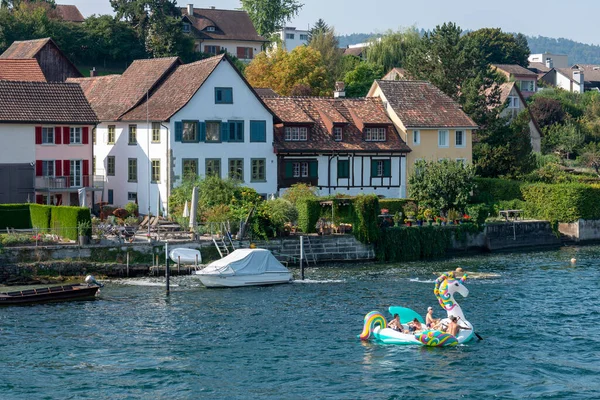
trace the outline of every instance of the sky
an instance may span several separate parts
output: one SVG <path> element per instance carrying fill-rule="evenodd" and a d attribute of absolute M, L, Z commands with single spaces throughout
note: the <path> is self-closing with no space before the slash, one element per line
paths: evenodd
<path fill-rule="evenodd" d="M 488 0 L 407 0 L 300 0 L 304 5 L 299 14 L 287 25 L 303 29 L 313 24 L 320 18 L 335 29 L 337 34 L 366 33 L 382 33 L 390 29 L 395 30 L 412 26 L 428 30 L 447 21 L 455 22 L 464 30 L 474 30 L 485 27 L 501 28 L 504 32 L 519 32 L 531 36 L 561 37 L 589 44 L 600 44 L 597 16 L 600 15 L 600 0 L 581 0 L 571 3 L 560 0 L 533 1 L 517 0 L 492 1 Z M 85 17 L 93 14 L 113 14 L 109 0 L 56 0 L 60 4 L 76 4 Z M 211 6 L 221 9 L 234 9 L 240 7 L 240 0 L 179 0 L 178 5 L 182 7 L 191 2 L 197 8 L 207 8 Z"/>

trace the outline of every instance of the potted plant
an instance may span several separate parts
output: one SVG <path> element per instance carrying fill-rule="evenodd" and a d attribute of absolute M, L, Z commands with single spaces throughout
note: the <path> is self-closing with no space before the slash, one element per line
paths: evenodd
<path fill-rule="evenodd" d="M 393 219 L 393 220 L 396 226 L 400 226 L 402 224 L 403 218 L 403 213 L 399 211 L 398 211 L 394 214 Z"/>
<path fill-rule="evenodd" d="M 91 222 L 89 221 L 83 221 L 78 223 L 78 237 L 79 245 L 81 246 L 86 245 L 89 243 L 89 239 L 91 230 Z"/>
<path fill-rule="evenodd" d="M 458 224 L 461 215 L 457 210 L 453 209 L 449 209 L 447 213 L 448 222 L 451 224 L 454 223 Z"/>
<path fill-rule="evenodd" d="M 433 214 L 432 210 L 428 208 L 424 210 L 423 215 L 429 226 L 433 225 L 432 224 L 432 218 Z"/>

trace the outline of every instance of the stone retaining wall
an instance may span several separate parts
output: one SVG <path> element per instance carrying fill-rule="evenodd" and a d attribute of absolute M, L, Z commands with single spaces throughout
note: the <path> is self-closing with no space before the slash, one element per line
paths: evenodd
<path fill-rule="evenodd" d="M 517 221 L 513 222 L 488 224 L 485 229 L 486 247 L 489 251 L 518 249 L 532 247 L 559 247 L 561 244 L 560 238 L 555 235 L 548 221 Z"/>
<path fill-rule="evenodd" d="M 600 220 L 585 220 L 581 219 L 572 223 L 560 223 L 558 228 L 560 233 L 567 239 L 577 242 L 594 241 L 600 241 Z"/>

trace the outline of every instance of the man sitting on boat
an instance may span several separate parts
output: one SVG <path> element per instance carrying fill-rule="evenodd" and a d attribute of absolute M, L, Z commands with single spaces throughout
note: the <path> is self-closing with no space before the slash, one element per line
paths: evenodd
<path fill-rule="evenodd" d="M 414 317 L 413 321 L 408 323 L 409 329 L 410 332 L 413 333 L 420 331 L 423 329 L 422 325 L 418 319 Z"/>
<path fill-rule="evenodd" d="M 452 335 L 456 337 L 461 329 L 465 330 L 469 330 L 472 328 L 464 327 L 458 324 L 458 319 L 455 315 L 450 317 L 450 322 L 447 328 L 446 329 L 446 333 L 452 334 Z"/>
<path fill-rule="evenodd" d="M 394 318 L 389 322 L 388 327 L 396 331 L 402 332 L 403 330 L 398 314 L 394 314 Z"/>
<path fill-rule="evenodd" d="M 427 328 L 432 329 L 437 325 L 440 320 L 441 319 L 437 319 L 433 318 L 433 309 L 430 305 L 427 310 L 426 319 L 426 324 Z"/>

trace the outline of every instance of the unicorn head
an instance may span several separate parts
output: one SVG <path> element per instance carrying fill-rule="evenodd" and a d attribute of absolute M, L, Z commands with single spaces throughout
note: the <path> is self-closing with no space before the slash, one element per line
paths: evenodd
<path fill-rule="evenodd" d="M 455 300 L 454 295 L 455 293 L 459 293 L 464 297 L 468 297 L 469 291 L 464 285 L 467 275 L 465 274 L 459 279 L 455 277 L 455 272 L 449 272 L 443 274 L 436 279 L 434 292 L 442 308 L 447 311 L 448 317 L 453 316 L 464 319 L 464 315 L 461 308 Z"/>

